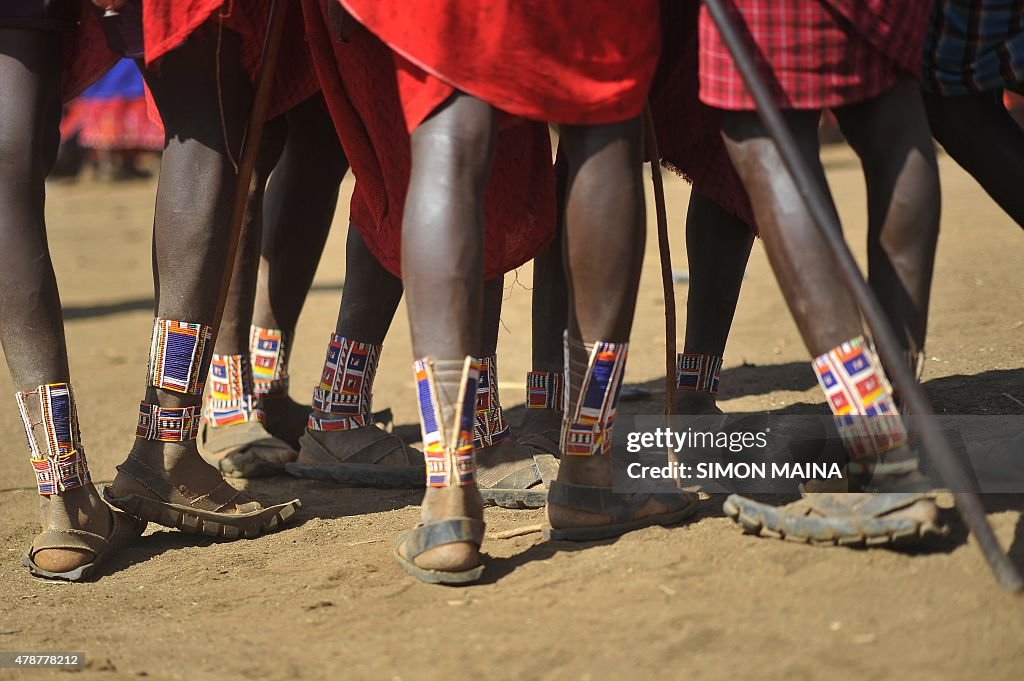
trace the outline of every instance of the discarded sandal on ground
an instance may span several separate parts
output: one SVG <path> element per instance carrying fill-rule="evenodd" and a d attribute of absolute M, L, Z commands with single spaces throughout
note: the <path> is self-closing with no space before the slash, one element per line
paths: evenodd
<path fill-rule="evenodd" d="M 483 564 L 465 571 L 453 572 L 434 570 L 419 567 L 414 562 L 416 557 L 431 549 L 452 543 L 471 542 L 479 548 L 483 541 L 485 526 L 483 521 L 466 517 L 457 517 L 422 524 L 402 533 L 397 540 L 394 552 L 395 561 L 409 574 L 425 583 L 455 585 L 466 584 L 479 580 L 484 570 Z"/>
<path fill-rule="evenodd" d="M 214 488 L 203 494 L 190 495 L 184 489 L 173 485 L 145 463 L 130 455 L 127 460 L 117 467 L 119 474 L 125 475 L 152 493 L 153 497 L 133 493 L 113 498 L 111 485 L 103 488 L 102 495 L 104 500 L 111 505 L 141 519 L 188 533 L 201 534 L 228 539 L 253 538 L 278 529 L 292 517 L 302 503 L 297 499 L 265 508 L 244 492 L 236 489 L 223 479 Z M 235 506 L 235 511 L 225 513 L 223 509 Z"/>
<path fill-rule="evenodd" d="M 286 442 L 270 434 L 262 423 L 255 421 L 213 428 L 205 419 L 200 428 L 197 440 L 197 447 L 204 460 L 218 468 L 225 476 L 243 478 L 266 477 L 285 474 L 285 465 L 297 459 L 298 453 Z"/>
<path fill-rule="evenodd" d="M 141 535 L 146 526 L 146 522 L 115 509 L 111 508 L 111 523 L 110 534 L 106 537 L 80 529 L 50 529 L 37 536 L 28 551 L 22 558 L 22 564 L 35 577 L 73 582 L 85 581 L 91 577 L 109 555 Z M 58 549 L 87 551 L 93 554 L 93 561 L 66 572 L 50 572 L 38 566 L 34 561 L 38 552 L 49 549 Z"/>
<path fill-rule="evenodd" d="M 550 540 L 579 541 L 590 541 L 617 537 L 628 532 L 652 526 L 669 526 L 678 524 L 694 514 L 698 507 L 699 496 L 692 492 L 666 493 L 614 493 L 612 488 L 579 485 L 554 481 L 549 488 L 548 502 L 571 509 L 597 514 L 611 516 L 611 522 L 603 525 L 559 528 L 552 527 L 544 529 L 544 536 Z M 667 507 L 668 511 L 639 518 L 634 517 L 652 498 Z"/>
<path fill-rule="evenodd" d="M 761 503 L 735 494 L 728 497 L 724 504 L 724 512 L 751 534 L 805 542 L 821 545 L 866 546 L 903 546 L 917 544 L 927 537 L 944 535 L 949 531 L 938 519 L 938 510 L 928 493 L 809 493 L 798 501 L 779 507 Z M 922 501 L 932 505 L 934 512 L 917 517 L 899 516 L 899 512 L 905 510 Z"/>
<path fill-rule="evenodd" d="M 346 431 L 354 449 L 344 456 L 335 453 L 318 439 L 317 434 L 321 432 L 308 430 L 300 440 L 301 447 L 298 459 L 286 465 L 286 471 L 296 477 L 327 481 L 350 487 L 399 488 L 420 488 L 426 485 L 425 466 L 421 452 L 405 443 L 396 435 L 375 426 L 367 426 Z"/>

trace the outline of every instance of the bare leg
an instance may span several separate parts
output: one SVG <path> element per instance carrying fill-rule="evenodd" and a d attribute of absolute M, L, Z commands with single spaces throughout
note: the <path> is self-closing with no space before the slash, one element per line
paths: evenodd
<path fill-rule="evenodd" d="M 641 181 L 641 127 L 638 118 L 617 124 L 585 127 L 561 126 L 561 138 L 569 164 L 564 251 L 570 302 L 568 325 L 570 371 L 566 388 L 570 409 L 574 410 L 581 397 L 581 366 L 585 372 L 589 359 L 586 343 L 627 343 L 631 329 L 644 250 L 645 230 L 644 196 Z M 578 455 L 566 451 L 559 469 L 558 482 L 610 489 L 612 482 L 611 456 L 607 454 Z M 608 524 L 609 516 L 549 502 L 548 517 L 553 528 Z M 636 518 L 663 512 L 666 507 L 652 497 L 634 513 Z"/>
<path fill-rule="evenodd" d="M 723 358 L 754 236 L 746 224 L 695 189 L 691 191 L 686 224 L 686 242 L 688 267 L 690 278 L 687 301 L 684 353 L 712 357 Z M 721 413 L 717 406 L 715 395 L 710 390 L 677 390 L 677 414 L 706 414 Z"/>
<path fill-rule="evenodd" d="M 872 100 L 835 110 L 845 137 L 861 158 L 867 183 L 869 220 L 868 257 L 869 281 L 902 343 L 911 367 L 918 367 L 924 351 L 930 290 L 939 228 L 940 192 L 937 164 L 917 84 L 907 80 Z"/>
<path fill-rule="evenodd" d="M 210 30 L 211 35 L 187 41 L 164 57 L 158 70 L 143 71 L 164 123 L 167 141 L 162 159 L 154 228 L 154 252 L 157 318 L 209 325 L 214 321 L 220 287 L 207 285 L 211 276 L 227 267 L 227 235 L 236 172 L 230 158 L 237 159 L 251 99 L 251 84 L 241 62 L 240 38 L 226 30 L 219 48 L 212 34 L 218 27 L 211 24 L 199 30 Z M 129 456 L 190 494 L 212 491 L 223 481 L 218 471 L 200 458 L 194 440 L 166 442 L 137 438 Z M 145 402 L 165 408 L 195 407 L 201 403 L 201 395 L 147 387 Z M 147 487 L 121 470 L 113 483 L 113 497 L 122 498 L 129 494 L 153 495 Z M 220 510 L 230 513 L 237 505 L 233 501 Z"/>
<path fill-rule="evenodd" d="M 300 443 L 298 465 L 375 464 L 381 467 L 415 467 L 416 474 L 422 471 L 422 455 L 395 435 L 376 427 L 372 409 L 373 382 L 383 343 L 403 294 L 402 282 L 379 264 L 356 229 L 350 225 L 347 242 L 346 281 L 336 328 L 328 346 L 327 358 L 320 384 L 314 391 L 308 426 Z M 376 472 L 366 485 L 377 481 L 387 485 L 385 478 L 396 474 L 403 480 L 406 476 L 401 471 L 385 471 Z M 292 468 L 291 473 L 301 476 L 307 473 L 300 468 Z"/>
<path fill-rule="evenodd" d="M 563 247 L 565 220 L 565 201 L 568 178 L 568 169 L 563 150 L 560 145 L 555 168 L 557 212 L 556 233 L 550 245 L 534 259 L 532 306 L 532 365 L 528 383 L 534 382 L 533 389 L 544 392 L 547 396 L 542 406 L 528 402 L 521 429 L 522 433 L 544 439 L 538 441 L 557 445 L 562 421 L 562 395 L 565 365 L 563 338 L 568 322 L 569 296 L 565 272 Z"/>
<path fill-rule="evenodd" d="M 280 357 L 284 377 L 262 391 L 257 383 L 257 392 L 262 397 L 267 429 L 273 434 L 295 446 L 304 429 L 310 405 L 295 403 L 288 395 L 287 369 L 288 349 L 293 344 L 296 325 L 319 263 L 335 212 L 340 184 L 349 167 L 322 96 L 318 94 L 286 113 L 288 129 L 284 150 L 268 185 L 264 205 L 264 228 L 258 281 L 252 323 L 261 329 L 279 331 L 284 344 Z"/>
<path fill-rule="evenodd" d="M 813 357 L 820 381 L 835 413 L 870 414 L 874 413 L 897 414 L 881 365 L 861 339 L 863 332 L 857 306 L 846 288 L 835 279 L 828 251 L 779 156 L 755 112 L 725 112 L 722 131 L 729 152 L 750 197 L 770 261 L 803 338 Z M 778 535 L 784 535 L 775 520 L 789 516 L 816 516 L 813 522 L 830 523 L 829 515 L 803 507 L 813 500 L 796 502 L 779 514 L 759 503 L 733 494 L 725 504 L 726 512 L 749 529 L 769 527 Z M 870 479 L 879 453 L 885 451 L 887 460 L 899 474 L 877 476 L 872 482 L 883 488 L 886 480 L 916 483 L 920 474 L 901 468 L 914 459 L 903 438 L 895 437 L 882 449 L 871 444 L 863 450 L 851 449 L 851 472 L 855 464 Z M 817 111 L 789 111 L 785 113 L 804 158 L 814 172 L 821 190 L 828 191 L 818 154 Z M 938 510 L 928 499 L 878 512 L 878 517 L 895 518 L 897 524 L 909 518 L 915 522 L 914 533 L 920 536 L 936 526 Z M 844 376 L 862 381 L 872 381 L 882 389 L 857 395 L 833 392 L 834 375 Z M 835 503 L 847 505 L 858 503 L 858 495 L 835 494 Z M 850 531 L 841 522 L 830 528 L 832 538 Z M 858 530 L 842 538 L 848 542 L 864 541 Z M 909 211 L 929 211 L 930 207 L 914 205 Z M 785 531 L 796 536 L 807 536 L 793 529 L 797 524 Z M 908 115 L 904 112 L 890 111 L 890 116 Z M 892 539 L 887 529 L 879 538 Z M 884 522 L 876 522 L 871 528 L 884 527 Z"/>
<path fill-rule="evenodd" d="M 16 391 L 29 392 L 44 384 L 70 383 L 61 305 L 48 247 L 44 217 L 45 179 L 56 158 L 61 110 L 60 76 L 62 34 L 49 31 L 0 29 L 0 88 L 6 94 L 0 98 L 0 314 L 0 338 Z M 110 514 L 91 483 L 65 492 L 41 496 L 42 529 L 81 529 L 106 537 L 110 531 Z M 69 549 L 45 549 L 34 555 L 37 566 L 52 572 L 67 572 L 92 561 L 92 552 Z"/>
<path fill-rule="evenodd" d="M 1024 169 L 1024 130 L 1003 105 L 1001 91 L 983 94 L 957 97 L 946 97 L 932 93 L 923 93 L 926 110 L 933 134 L 954 160 L 970 173 L 1014 221 L 1024 229 L 1024 194 L 1020 190 Z"/>
<path fill-rule="evenodd" d="M 817 356 L 862 333 L 860 317 L 855 301 L 845 288 L 837 284 L 831 259 L 823 256 L 828 251 L 787 172 L 775 147 L 755 112 L 727 112 L 724 117 L 723 131 L 727 147 L 755 208 L 757 223 L 771 264 L 805 343 L 812 356 Z M 787 120 L 796 137 L 805 161 L 810 165 L 822 190 L 829 191 L 818 155 L 817 124 L 819 112 L 788 111 Z"/>
<path fill-rule="evenodd" d="M 234 477 L 256 477 L 283 473 L 285 463 L 295 460 L 297 453 L 290 445 L 271 436 L 265 428 L 262 399 L 255 393 L 254 368 L 249 354 L 253 307 L 256 291 L 262 231 L 264 192 L 268 178 L 281 153 L 287 131 L 283 116 L 266 123 L 253 177 L 221 324 L 215 345 L 204 412 L 204 429 L 200 432 L 199 449 L 204 458 L 226 475 Z M 220 281 L 219 273 L 209 277 L 212 284 Z"/>
<path fill-rule="evenodd" d="M 488 104 L 457 92 L 412 133 L 412 169 L 404 216 L 402 240 L 403 281 L 406 286 L 415 358 L 430 358 L 436 370 L 438 407 L 447 432 L 461 406 L 456 404 L 463 360 L 480 350 L 480 324 L 483 306 L 483 192 L 490 172 L 496 136 L 496 114 Z M 458 475 L 450 474 L 447 486 L 428 487 L 423 502 L 423 523 L 458 517 L 483 520 L 482 500 L 474 482 L 461 486 Z M 470 542 L 461 541 L 437 546 L 411 558 L 419 568 L 450 572 L 470 571 L 481 563 L 477 546 Z"/>

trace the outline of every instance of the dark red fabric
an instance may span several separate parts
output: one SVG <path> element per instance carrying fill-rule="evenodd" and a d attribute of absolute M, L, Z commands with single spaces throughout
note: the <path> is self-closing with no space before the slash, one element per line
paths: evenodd
<path fill-rule="evenodd" d="M 625 120 L 641 114 L 659 52 L 658 0 L 415 0 L 340 0 L 352 15 L 406 60 L 430 75 L 422 83 L 436 93 L 435 79 L 474 96 L 509 114 L 537 120 L 570 124 L 604 124 Z M 408 130 L 412 130 L 435 108 L 434 97 L 415 95 L 416 79 L 401 79 L 401 92 Z"/>
<path fill-rule="evenodd" d="M 90 6 L 89 0 L 74 0 L 75 10 L 78 14 L 77 29 L 64 33 L 64 56 L 62 74 L 62 96 L 65 103 L 78 95 L 107 71 L 120 57 L 109 49 L 104 33 Z"/>
<path fill-rule="evenodd" d="M 343 147 L 356 178 L 349 219 L 380 263 L 395 276 L 401 276 L 400 250 L 402 217 L 410 170 L 411 155 L 408 132 L 405 127 L 391 51 L 363 27 L 356 25 L 348 43 L 336 42 L 326 26 L 326 0 L 303 0 L 307 37 L 319 80 Z M 495 163 L 485 197 L 485 278 L 494 278 L 532 259 L 546 246 L 555 232 L 554 176 L 552 171 L 550 139 L 546 125 L 524 122 L 499 133 Z M 438 267 L 451 266 L 439 258 Z"/>
<path fill-rule="evenodd" d="M 143 31 L 146 64 L 152 65 L 182 42 L 208 20 L 222 21 L 224 27 L 239 34 L 242 40 L 242 61 L 254 82 L 258 73 L 269 19 L 270 0 L 142 0 L 143 16 Z M 283 42 L 276 69 L 269 118 L 281 114 L 314 94 L 318 88 L 303 36 L 303 22 L 301 10 L 297 3 L 284 0 L 288 6 Z"/>
<path fill-rule="evenodd" d="M 661 59 L 650 91 L 650 101 L 662 164 L 690 181 L 695 189 L 747 223 L 755 233 L 753 213 L 745 190 L 733 167 L 720 135 L 721 111 L 702 104 L 698 96 L 698 23 L 699 3 L 679 0 L 662 0 L 661 13 L 663 32 Z"/>
<path fill-rule="evenodd" d="M 847 105 L 876 96 L 888 89 L 902 76 L 920 77 L 923 47 L 932 0 L 731 0 L 733 17 L 757 47 L 757 58 L 763 72 L 769 74 L 776 101 L 783 109 L 814 109 Z M 707 10 L 702 8 L 700 21 L 700 97 L 706 104 L 728 110 L 753 110 L 755 106 Z"/>
<path fill-rule="evenodd" d="M 142 32 L 145 45 L 145 61 L 148 66 L 155 66 L 160 59 L 190 36 L 207 20 L 222 21 L 224 28 L 237 32 L 242 37 L 242 60 L 254 82 L 258 73 L 269 16 L 270 0 L 182 0 L 141 0 L 143 21 Z M 277 67 L 268 116 L 273 117 L 283 113 L 314 94 L 318 86 L 303 34 L 303 20 L 300 6 L 289 1 L 284 37 Z M 81 15 L 78 30 L 69 33 L 65 40 L 65 66 L 62 80 L 65 100 L 71 99 L 102 75 L 120 56 L 109 49 L 105 36 L 89 0 L 79 0 Z"/>

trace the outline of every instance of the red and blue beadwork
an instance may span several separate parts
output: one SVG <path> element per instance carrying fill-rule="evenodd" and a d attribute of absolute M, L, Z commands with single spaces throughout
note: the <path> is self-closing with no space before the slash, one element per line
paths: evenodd
<path fill-rule="evenodd" d="M 381 346 L 353 341 L 332 333 L 320 382 L 314 390 L 312 405 L 315 414 L 310 415 L 309 424 L 310 429 L 328 431 L 347 430 L 372 425 L 372 388 L 379 357 Z"/>
<path fill-rule="evenodd" d="M 82 446 L 74 397 L 70 385 L 64 383 L 40 385 L 35 391 L 15 393 L 25 429 L 38 490 L 41 495 L 59 494 L 88 484 L 91 480 L 84 451 Z M 36 437 L 35 429 L 41 425 L 45 448 Z M 33 421 L 31 410 L 38 406 L 39 422 Z"/>
<path fill-rule="evenodd" d="M 526 408 L 531 409 L 546 409 L 563 410 L 564 374 L 560 372 L 530 371 L 527 376 L 527 401 Z"/>
<path fill-rule="evenodd" d="M 711 355 L 692 353 L 682 353 L 677 356 L 676 387 L 679 391 L 701 391 L 716 395 L 719 387 L 720 373 L 723 361 L 721 357 Z"/>
<path fill-rule="evenodd" d="M 213 348 L 211 327 L 205 325 L 157 318 L 154 323 L 148 371 L 148 385 L 161 389 L 185 394 L 198 395 L 202 394 L 212 355 Z"/>
<path fill-rule="evenodd" d="M 907 433 L 892 396 L 892 391 L 878 358 L 864 337 L 859 336 L 816 358 L 813 363 L 817 379 L 824 392 L 835 417 L 835 422 L 851 459 L 857 460 L 871 457 L 903 445 L 907 440 Z"/>
<path fill-rule="evenodd" d="M 475 483 L 474 427 L 476 399 L 481 366 L 474 358 L 466 358 L 459 388 L 457 407 L 451 429 L 445 430 L 432 363 L 429 359 L 417 360 L 414 366 L 421 420 L 428 487 L 468 486 Z"/>
<path fill-rule="evenodd" d="M 628 351 L 628 343 L 616 343 L 598 342 L 594 346 L 580 392 L 580 398 L 574 409 L 570 409 L 563 421 L 561 449 L 565 455 L 587 456 L 610 453 L 613 427 Z"/>

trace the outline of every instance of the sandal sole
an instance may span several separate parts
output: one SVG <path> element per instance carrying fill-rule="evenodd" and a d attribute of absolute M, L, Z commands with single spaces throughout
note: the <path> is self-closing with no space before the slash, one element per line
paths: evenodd
<path fill-rule="evenodd" d="M 295 513 L 302 503 L 297 499 L 247 514 L 231 515 L 205 511 L 159 501 L 134 494 L 115 499 L 110 493 L 110 487 L 106 485 L 101 493 L 106 502 L 138 518 L 190 534 L 199 534 L 231 540 L 256 537 L 280 529 Z"/>
<path fill-rule="evenodd" d="M 745 514 L 740 506 L 727 499 L 723 506 L 724 513 L 743 528 L 744 533 L 751 535 L 819 546 L 876 547 L 895 547 L 900 548 L 917 546 L 930 537 L 946 536 L 949 528 L 931 523 L 916 523 L 910 528 L 896 528 L 885 533 L 873 534 L 838 535 L 828 538 L 817 538 L 786 532 L 782 529 L 765 525 L 760 519 Z"/>
<path fill-rule="evenodd" d="M 479 487 L 479 491 L 485 506 L 496 506 L 507 509 L 518 510 L 544 508 L 547 503 L 548 492 L 546 488 L 534 489 L 500 489 Z"/>

